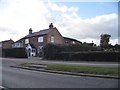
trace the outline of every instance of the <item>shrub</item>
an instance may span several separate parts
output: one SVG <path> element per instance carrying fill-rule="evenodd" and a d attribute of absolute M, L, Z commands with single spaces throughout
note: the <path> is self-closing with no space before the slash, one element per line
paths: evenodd
<path fill-rule="evenodd" d="M 56 58 L 59 59 L 73 61 L 101 61 L 114 62 L 118 62 L 118 58 L 120 58 L 120 53 L 118 52 L 104 52 L 100 51 L 102 52 L 98 51 L 100 52 L 91 51 L 89 52 L 63 52 L 53 56 L 56 56 L 55 60 Z"/>
<path fill-rule="evenodd" d="M 88 45 L 81 45 L 77 44 L 65 45 L 49 44 L 47 44 L 44 48 L 44 58 L 48 58 L 47 59 L 51 58 L 55 58 L 57 57 L 53 55 L 57 54 L 56 55 L 61 52 L 73 52 L 86 51 L 100 51 L 101 49 L 97 47 L 93 47 Z"/>
<path fill-rule="evenodd" d="M 12 48 L 8 49 L 3 49 L 2 52 L 2 56 L 4 57 L 8 57 L 21 58 L 27 58 L 27 54 L 25 48 Z"/>
<path fill-rule="evenodd" d="M 61 60 L 69 60 L 67 61 L 71 60 L 84 61 L 109 61 L 107 62 L 114 61 L 118 61 L 118 58 L 120 58 L 120 52 L 116 52 L 108 51 L 110 52 L 101 51 L 101 49 L 100 48 L 88 46 L 84 45 L 85 46 L 81 45 L 59 45 L 49 44 L 45 46 L 44 51 L 44 58 L 48 59 Z"/>
<path fill-rule="evenodd" d="M 50 59 L 54 59 L 56 57 L 54 55 L 61 52 L 62 50 L 62 48 L 57 45 L 51 44 L 47 44 L 44 48 L 44 58 Z"/>
<path fill-rule="evenodd" d="M 2 48 L 0 48 L 0 57 L 2 57 Z"/>
<path fill-rule="evenodd" d="M 59 47 L 62 47 L 63 51 L 69 52 L 73 52 L 84 51 L 100 51 L 102 50 L 98 47 L 94 47 L 87 45 L 82 45 L 76 44 L 73 44 L 69 45 L 64 45 Z"/>

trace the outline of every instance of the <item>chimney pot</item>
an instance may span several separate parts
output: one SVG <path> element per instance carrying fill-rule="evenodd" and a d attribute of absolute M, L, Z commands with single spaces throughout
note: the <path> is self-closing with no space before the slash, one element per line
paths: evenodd
<path fill-rule="evenodd" d="M 29 29 L 29 34 L 32 34 L 32 28 Z"/>
<path fill-rule="evenodd" d="M 51 24 L 50 22 L 49 27 L 49 28 L 53 28 L 54 27 L 52 22 Z"/>

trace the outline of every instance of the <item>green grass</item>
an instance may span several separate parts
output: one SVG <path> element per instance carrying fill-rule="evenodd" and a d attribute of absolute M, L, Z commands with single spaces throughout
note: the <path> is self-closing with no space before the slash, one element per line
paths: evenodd
<path fill-rule="evenodd" d="M 87 66 L 73 65 L 58 64 L 46 64 L 46 66 L 48 66 L 43 68 L 49 70 L 61 71 L 65 71 L 79 73 L 94 74 L 107 75 L 111 75 L 118 76 L 118 72 L 119 74 L 120 72 L 117 71 L 120 69 L 120 67 L 118 70 L 118 67 L 107 67 L 93 66 Z M 33 63 L 22 63 L 24 64 L 20 64 L 20 66 L 25 67 L 29 67 L 29 69 L 31 65 L 36 65 Z M 37 68 L 36 66 L 35 68 Z"/>
<path fill-rule="evenodd" d="M 70 65 L 56 64 L 47 64 L 47 67 L 44 69 L 50 70 L 63 71 L 74 72 L 81 73 L 94 74 L 109 75 L 113 75 L 117 76 L 118 74 L 118 68 L 116 67 L 105 67 L 91 66 L 84 66 Z"/>

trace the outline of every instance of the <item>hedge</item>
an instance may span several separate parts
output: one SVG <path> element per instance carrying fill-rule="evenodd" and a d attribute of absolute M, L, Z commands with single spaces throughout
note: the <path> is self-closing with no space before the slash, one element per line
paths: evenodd
<path fill-rule="evenodd" d="M 119 57 L 120 59 L 120 52 L 106 52 L 100 51 L 98 52 L 92 51 L 88 52 L 63 52 L 55 54 L 51 57 L 49 55 L 49 59 L 59 60 L 72 61 L 99 61 L 114 62 L 119 62 L 118 59 Z"/>
<path fill-rule="evenodd" d="M 0 48 L 0 57 L 2 57 L 2 48 Z"/>
<path fill-rule="evenodd" d="M 27 54 L 25 48 L 11 48 L 9 49 L 3 49 L 2 52 L 2 57 L 7 57 L 20 58 L 27 58 Z"/>
<path fill-rule="evenodd" d="M 60 60 L 75 61 L 104 61 L 113 62 L 117 62 L 119 57 L 120 57 L 120 52 L 112 51 L 102 51 L 100 48 L 87 46 L 79 45 L 59 45 L 49 44 L 45 46 L 44 49 L 44 57 L 45 59 Z"/>
<path fill-rule="evenodd" d="M 47 44 L 44 48 L 44 57 L 47 58 L 47 59 L 57 57 L 53 55 L 63 52 L 73 52 L 86 51 L 101 51 L 101 49 L 97 47 L 93 47 L 88 45 L 81 45 L 77 44 L 65 45 L 51 44 Z"/>
<path fill-rule="evenodd" d="M 53 56 L 57 53 L 62 51 L 62 48 L 60 46 L 52 44 L 47 44 L 44 48 L 44 58 L 50 59 L 55 57 Z"/>

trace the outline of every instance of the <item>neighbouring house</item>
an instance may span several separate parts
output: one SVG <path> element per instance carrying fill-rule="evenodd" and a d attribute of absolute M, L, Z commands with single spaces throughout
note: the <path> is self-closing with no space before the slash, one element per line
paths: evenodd
<path fill-rule="evenodd" d="M 43 52 L 43 48 L 46 44 L 50 43 L 57 44 L 81 44 L 81 42 L 77 40 L 65 37 L 62 36 L 56 27 L 55 28 L 51 22 L 48 29 L 41 30 L 37 32 L 31 32 L 33 31 L 30 27 L 29 32 L 30 33 L 26 36 L 15 42 L 12 46 L 14 48 L 26 48 L 26 49 L 28 56 L 42 56 Z"/>
<path fill-rule="evenodd" d="M 75 39 L 66 37 L 62 37 L 64 38 L 64 43 L 69 45 L 70 44 L 81 44 L 83 43 Z"/>
<path fill-rule="evenodd" d="M 88 43 L 84 42 L 83 45 L 88 45 L 89 46 L 96 47 L 96 43 L 95 45 L 92 41 L 92 43 Z"/>
<path fill-rule="evenodd" d="M 15 42 L 11 39 L 9 40 L 1 41 L 0 44 L 0 48 L 4 49 L 11 48 L 12 48 L 12 44 Z"/>

